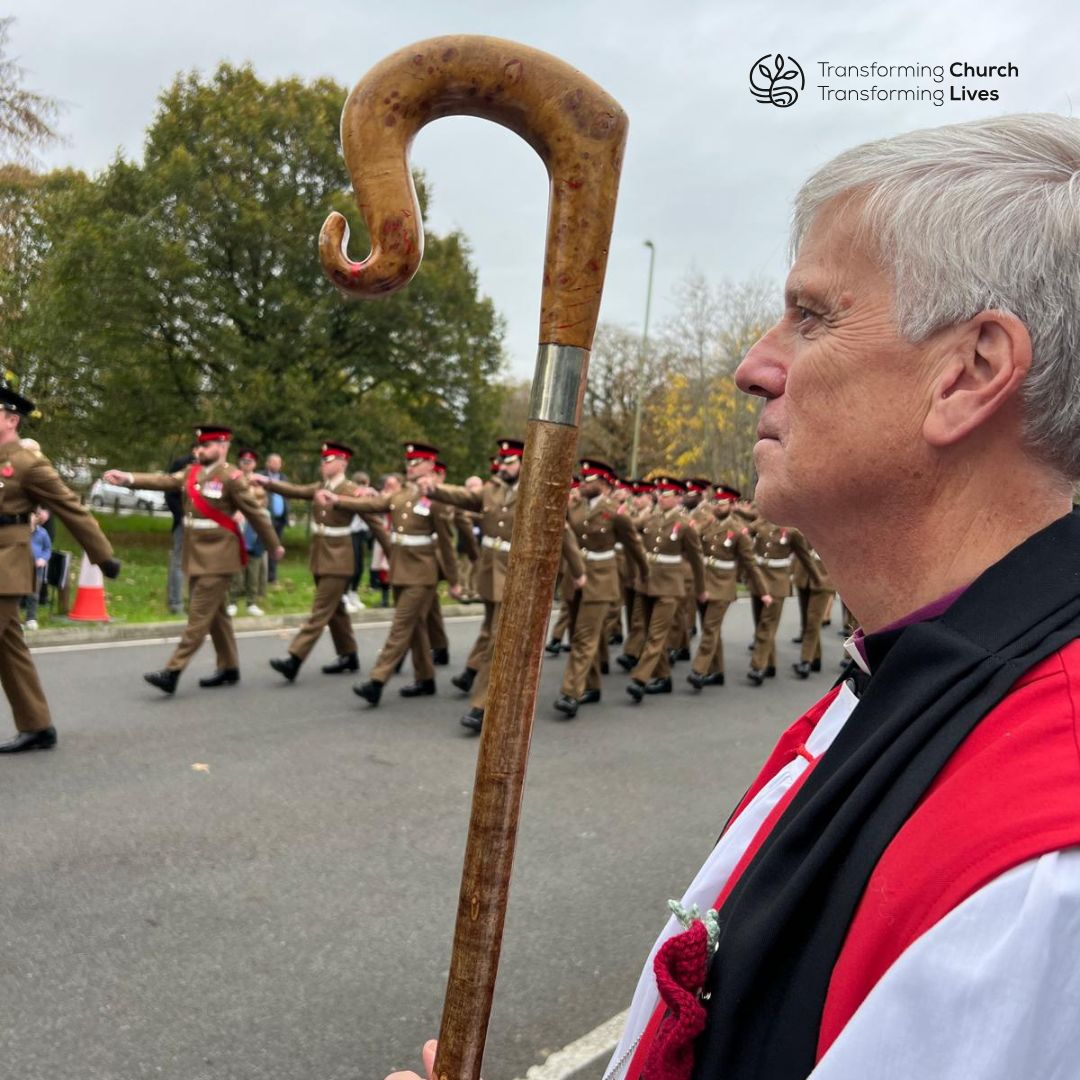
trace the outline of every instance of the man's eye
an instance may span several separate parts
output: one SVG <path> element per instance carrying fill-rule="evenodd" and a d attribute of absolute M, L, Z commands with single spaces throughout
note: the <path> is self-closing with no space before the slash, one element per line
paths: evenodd
<path fill-rule="evenodd" d="M 817 312 L 802 306 L 796 305 L 793 309 L 795 318 L 794 319 L 797 328 L 804 331 L 812 328 L 817 325 L 821 317 Z"/>

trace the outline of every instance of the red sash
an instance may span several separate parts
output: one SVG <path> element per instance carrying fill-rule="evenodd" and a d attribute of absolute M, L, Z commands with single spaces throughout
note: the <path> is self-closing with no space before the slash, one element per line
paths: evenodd
<path fill-rule="evenodd" d="M 240 528 L 231 517 L 211 505 L 195 486 L 202 471 L 202 465 L 195 464 L 188 470 L 186 490 L 188 497 L 200 514 L 232 533 L 236 538 L 239 548 L 240 558 L 242 566 L 246 566 L 248 562 L 248 554 Z"/>

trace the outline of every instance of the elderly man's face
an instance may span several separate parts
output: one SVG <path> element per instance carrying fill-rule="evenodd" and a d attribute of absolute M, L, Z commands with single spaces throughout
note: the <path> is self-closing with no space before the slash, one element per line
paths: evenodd
<path fill-rule="evenodd" d="M 877 498 L 898 499 L 904 486 L 930 467 L 921 433 L 934 371 L 934 338 L 917 347 L 901 339 L 894 320 L 892 281 L 856 243 L 851 224 L 840 208 L 823 208 L 803 240 L 785 286 L 785 309 L 781 320 L 747 353 L 735 376 L 742 391 L 764 397 L 754 455 L 758 478 L 755 499 L 769 519 L 797 526 L 854 504 L 864 509 Z"/>

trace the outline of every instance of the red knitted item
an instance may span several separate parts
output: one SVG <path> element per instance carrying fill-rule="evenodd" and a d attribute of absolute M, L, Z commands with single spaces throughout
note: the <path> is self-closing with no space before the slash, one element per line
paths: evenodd
<path fill-rule="evenodd" d="M 693 1043 L 704 1029 L 706 1017 L 705 1009 L 698 995 L 705 981 L 708 959 L 708 934 L 702 921 L 696 919 L 689 929 L 665 942 L 655 957 L 654 968 L 659 993 L 668 1011 L 652 1043 L 641 1074 L 642 1080 L 689 1080 L 693 1065 Z"/>

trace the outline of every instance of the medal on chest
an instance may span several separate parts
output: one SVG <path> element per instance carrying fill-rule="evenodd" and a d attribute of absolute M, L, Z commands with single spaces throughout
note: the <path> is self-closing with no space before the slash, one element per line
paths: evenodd
<path fill-rule="evenodd" d="M 669 540 L 674 541 L 678 540 L 679 535 L 682 523 L 678 521 L 673 523 L 671 535 Z"/>
<path fill-rule="evenodd" d="M 5 478 L 11 478 L 14 474 L 14 468 L 10 463 L 6 463 L 0 470 L 0 474 Z"/>
<path fill-rule="evenodd" d="M 431 515 L 431 502 L 427 497 L 423 497 L 414 505 L 413 510 L 417 515 L 426 517 Z"/>
<path fill-rule="evenodd" d="M 202 486 L 202 494 L 206 497 L 220 499 L 223 493 L 223 485 L 221 481 L 217 480 L 206 480 Z"/>

